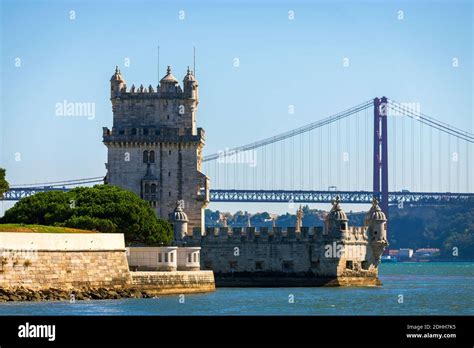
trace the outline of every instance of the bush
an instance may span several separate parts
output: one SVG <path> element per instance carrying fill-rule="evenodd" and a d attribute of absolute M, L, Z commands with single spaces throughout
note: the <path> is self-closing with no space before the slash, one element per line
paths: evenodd
<path fill-rule="evenodd" d="M 124 233 L 126 242 L 137 241 L 152 245 L 167 245 L 171 243 L 173 234 L 171 226 L 167 221 L 157 218 L 154 212 L 148 204 L 133 193 L 115 186 L 103 185 L 97 185 L 93 187 L 80 187 L 67 192 L 57 191 L 42 192 L 22 199 L 11 208 L 5 212 L 5 216 L 1 219 L 1 223 L 18 223 L 63 226 L 109 232 Z"/>

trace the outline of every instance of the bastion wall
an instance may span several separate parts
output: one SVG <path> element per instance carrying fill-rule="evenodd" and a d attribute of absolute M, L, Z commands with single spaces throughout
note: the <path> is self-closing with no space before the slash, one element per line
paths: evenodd
<path fill-rule="evenodd" d="M 53 288 L 66 289 L 84 287 L 120 288 L 132 284 L 131 277 L 126 257 L 123 235 L 119 234 L 96 233 L 82 234 L 28 233 L 6 232 L 0 234 L 0 287 L 5 288 L 23 287 L 35 290 Z"/>

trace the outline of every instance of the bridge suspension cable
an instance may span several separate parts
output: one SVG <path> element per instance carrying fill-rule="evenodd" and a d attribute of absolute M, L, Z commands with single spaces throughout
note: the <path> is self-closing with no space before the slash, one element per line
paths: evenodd
<path fill-rule="evenodd" d="M 345 118 L 358 112 L 373 106 L 373 100 L 369 100 L 356 106 L 318 121 L 309 124 L 278 135 L 242 146 L 231 149 L 222 153 L 217 153 L 209 155 L 203 157 L 203 162 L 211 161 L 215 160 L 221 156 L 229 156 L 238 152 L 250 150 L 278 142 L 321 127 Z"/>
<path fill-rule="evenodd" d="M 23 188 L 31 186 L 69 186 L 79 184 L 94 183 L 103 181 L 103 176 L 99 177 L 95 177 L 78 179 L 68 180 L 50 182 L 38 183 L 22 184 L 12 185 L 11 188 Z"/>
<path fill-rule="evenodd" d="M 457 128 L 443 122 L 437 120 L 420 112 L 411 109 L 405 106 L 400 103 L 393 100 L 389 99 L 388 107 L 394 111 L 403 113 L 406 116 L 419 122 L 427 125 L 431 127 L 458 138 L 469 142 L 474 143 L 474 134 L 468 132 Z"/>

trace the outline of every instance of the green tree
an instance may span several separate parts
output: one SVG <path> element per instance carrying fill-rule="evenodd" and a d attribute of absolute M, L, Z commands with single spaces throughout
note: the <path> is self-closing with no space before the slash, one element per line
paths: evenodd
<path fill-rule="evenodd" d="M 0 168 L 0 198 L 2 198 L 4 193 L 8 191 L 9 189 L 9 184 L 6 180 L 5 178 L 6 174 L 6 170 L 4 168 Z"/>
<path fill-rule="evenodd" d="M 5 212 L 5 216 L 1 219 L 1 223 L 18 223 L 62 226 L 101 231 L 99 232 L 123 233 L 127 242 L 137 241 L 152 245 L 167 245 L 171 243 L 173 235 L 171 225 L 166 221 L 157 218 L 154 212 L 148 204 L 131 192 L 114 186 L 104 185 L 95 185 L 97 186 L 76 188 L 68 192 L 56 191 L 42 192 L 22 199 L 11 208 Z"/>

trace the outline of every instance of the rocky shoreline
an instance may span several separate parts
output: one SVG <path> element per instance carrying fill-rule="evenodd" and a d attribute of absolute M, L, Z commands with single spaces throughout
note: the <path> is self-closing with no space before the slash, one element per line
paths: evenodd
<path fill-rule="evenodd" d="M 50 288 L 48 289 L 34 290 L 22 287 L 11 288 L 10 289 L 0 288 L 0 302 L 25 301 L 68 301 L 73 302 L 77 300 L 89 300 L 112 299 L 135 298 L 152 298 L 156 297 L 156 292 L 134 288 L 92 288 L 66 289 Z"/>

